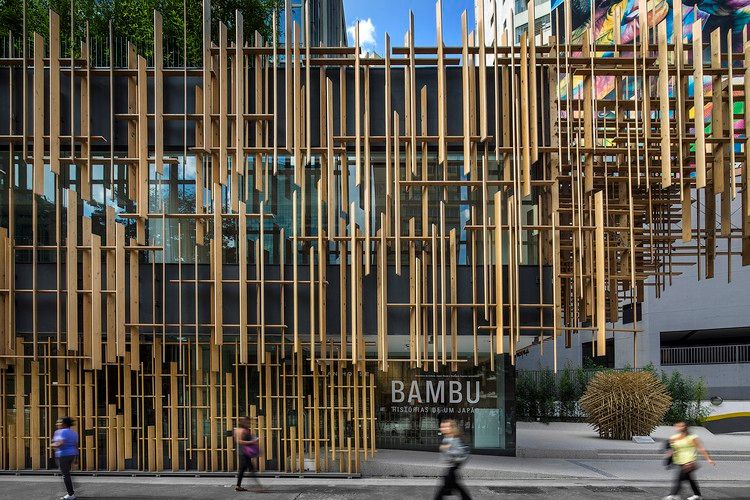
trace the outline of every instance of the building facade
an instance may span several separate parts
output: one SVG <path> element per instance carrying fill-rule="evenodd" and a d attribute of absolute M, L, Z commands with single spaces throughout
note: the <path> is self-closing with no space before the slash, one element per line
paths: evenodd
<path fill-rule="evenodd" d="M 474 45 L 464 15 L 460 48 L 442 44 L 443 17 L 437 3 L 437 47 L 392 46 L 386 35 L 384 57 L 363 58 L 356 47 L 316 47 L 300 35 L 310 31 L 285 15 L 285 43 L 269 44 L 212 21 L 210 1 L 203 4 L 202 66 L 164 66 L 161 16 L 154 15 L 153 65 L 129 45 L 124 64 L 91 64 L 92 40 L 82 40 L 79 57 L 61 53 L 58 15 L 50 11 L 50 39 L 29 33 L 30 45 L 6 58 L 0 86 L 1 187 L 0 222 L 0 469 L 49 468 L 49 439 L 56 417 L 71 414 L 80 425 L 82 470 L 232 470 L 236 452 L 229 433 L 239 416 L 250 415 L 261 442 L 260 470 L 356 472 L 378 446 L 433 448 L 439 419 L 456 418 L 476 452 L 514 454 L 513 377 L 516 355 L 533 337 L 556 353 L 583 332 L 592 336 L 597 355 L 607 354 L 607 337 L 625 305 L 643 302 L 647 279 L 661 285 L 678 265 L 669 252 L 675 242 L 693 235 L 670 230 L 675 222 L 711 216 L 690 212 L 691 188 L 702 194 L 746 159 L 743 151 L 723 149 L 724 120 L 715 120 L 709 150 L 701 113 L 688 114 L 692 101 L 669 98 L 667 82 L 686 97 L 689 78 L 702 79 L 702 39 L 694 39 L 695 61 L 684 68 L 684 54 L 659 33 L 658 59 L 638 53 L 616 58 L 585 53 L 589 45 L 549 46 L 521 34 L 519 45 Z M 717 85 L 715 114 L 732 98 L 743 99 L 745 86 Z M 591 73 L 622 85 L 624 90 L 597 100 Z M 656 88 L 648 102 L 658 102 L 660 121 L 634 103 Z M 750 258 L 750 217 L 742 216 L 742 256 Z M 734 186 L 744 211 L 748 206 L 746 169 Z M 642 70 L 633 91 L 623 76 L 623 63 Z M 730 68 L 709 67 L 713 78 L 726 78 Z M 475 39 L 485 40 L 483 22 Z"/>
<path fill-rule="evenodd" d="M 475 20 L 482 19 L 485 29 L 485 43 L 491 46 L 497 35 L 500 44 L 502 36 L 506 36 L 508 40 L 512 39 L 519 44 L 521 33 L 529 33 L 529 25 L 530 17 L 533 13 L 533 22 L 534 34 L 543 44 L 552 35 L 554 20 L 552 10 L 552 0 L 536 0 L 532 3 L 528 3 L 523 0 L 475 0 Z"/>
<path fill-rule="evenodd" d="M 327 47 L 348 46 L 347 38 L 345 12 L 342 0 L 319 0 L 293 1 L 287 3 L 290 20 L 285 26 L 293 26 L 294 21 L 302 28 L 309 26 L 309 45 L 313 47 Z M 305 43 L 306 32 L 302 31 L 301 40 Z M 282 16 L 286 15 L 287 10 L 283 10 Z M 305 23 L 309 18 L 309 25 Z M 287 36 L 286 31 L 283 36 Z"/>

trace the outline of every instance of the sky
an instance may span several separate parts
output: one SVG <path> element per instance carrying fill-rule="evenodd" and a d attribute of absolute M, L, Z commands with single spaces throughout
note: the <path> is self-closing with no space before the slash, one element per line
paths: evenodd
<path fill-rule="evenodd" d="M 402 46 L 409 22 L 409 9 L 414 12 L 415 46 L 436 46 L 435 27 L 435 0 L 343 0 L 350 46 L 354 46 L 354 28 L 357 20 L 360 20 L 360 43 L 363 50 L 384 55 L 384 38 L 386 31 L 390 36 L 392 46 Z M 474 0 L 443 0 L 442 5 L 443 29 L 444 45 L 453 46 L 461 46 L 461 14 L 466 9 L 468 29 L 470 33 L 474 28 Z"/>

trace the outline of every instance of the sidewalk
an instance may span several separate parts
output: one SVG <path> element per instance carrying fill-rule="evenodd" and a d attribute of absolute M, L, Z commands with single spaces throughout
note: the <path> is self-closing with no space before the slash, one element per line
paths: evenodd
<path fill-rule="evenodd" d="M 661 458 L 649 459 L 621 459 L 612 460 L 577 458 L 566 459 L 552 458 L 522 458 L 473 455 L 462 468 L 463 476 L 468 479 L 499 480 L 567 480 L 573 481 L 604 480 L 621 481 L 625 483 L 635 481 L 664 482 L 671 478 L 673 471 L 665 469 Z M 373 458 L 363 462 L 362 471 L 363 477 L 436 477 L 442 473 L 444 466 L 438 453 L 395 450 L 379 450 Z M 748 480 L 749 463 L 745 461 L 727 460 L 718 460 L 716 466 L 702 464 L 699 473 L 702 480 L 723 481 Z"/>
<path fill-rule="evenodd" d="M 650 434 L 656 442 L 648 444 L 637 444 L 631 441 L 607 440 L 599 438 L 593 427 L 585 423 L 567 423 L 555 422 L 547 424 L 540 423 L 521 422 L 517 423 L 517 457 L 538 458 L 563 458 L 567 459 L 578 458 L 596 459 L 639 458 L 660 458 L 666 440 L 675 432 L 672 426 L 659 426 Z M 750 460 L 750 435 L 714 434 L 702 427 L 692 427 L 691 432 L 699 436 L 707 449 L 720 460 Z"/>
<path fill-rule="evenodd" d="M 409 478 L 320 480 L 308 479 L 263 479 L 264 492 L 237 493 L 233 490 L 233 478 L 146 478 L 73 476 L 78 498 L 83 499 L 131 500 L 136 499 L 215 499 L 260 498 L 267 500 L 387 500 L 407 498 L 411 500 L 432 499 L 439 483 L 436 478 Z M 625 484 L 611 480 L 559 481 L 507 481 L 470 479 L 465 482 L 474 500 L 520 499 L 527 500 L 547 500 L 551 498 L 562 500 L 642 500 L 646 498 L 660 499 L 668 489 L 668 481 L 654 483 L 642 482 Z M 0 498 L 59 499 L 64 490 L 60 477 L 0 476 Z M 750 499 L 750 482 L 723 483 L 702 481 L 704 499 Z"/>
<path fill-rule="evenodd" d="M 519 423 L 517 427 L 517 457 L 473 455 L 462 469 L 466 479 L 541 480 L 582 480 L 603 479 L 629 481 L 665 481 L 672 475 L 663 465 L 663 443 L 673 432 L 672 427 L 659 427 L 652 433 L 655 443 L 637 444 L 631 441 L 602 440 L 588 424 L 578 423 Z M 750 435 L 714 435 L 702 427 L 690 430 L 698 435 L 717 463 L 715 467 L 704 464 L 699 473 L 704 480 L 728 481 L 746 478 L 750 465 Z M 433 477 L 439 475 L 444 467 L 437 452 L 428 452 L 380 449 L 375 457 L 363 462 L 362 473 L 364 477 Z"/>

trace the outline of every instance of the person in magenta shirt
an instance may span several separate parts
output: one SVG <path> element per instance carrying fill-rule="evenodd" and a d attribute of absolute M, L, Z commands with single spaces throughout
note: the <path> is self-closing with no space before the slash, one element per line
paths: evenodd
<path fill-rule="evenodd" d="M 57 429 L 53 436 L 51 445 L 55 450 L 55 454 L 61 473 L 63 477 L 67 493 L 63 498 L 65 500 L 75 500 L 75 495 L 71 477 L 71 468 L 77 457 L 78 453 L 78 442 L 79 440 L 77 432 L 72 429 L 73 421 L 69 416 L 59 418 L 56 424 Z"/>
<path fill-rule="evenodd" d="M 234 439 L 237 445 L 238 459 L 238 465 L 237 482 L 235 488 L 236 491 L 248 491 L 242 486 L 242 482 L 245 472 L 249 472 L 251 479 L 252 477 L 257 485 L 258 491 L 262 491 L 260 483 L 255 473 L 254 465 L 252 459 L 259 456 L 259 439 L 251 433 L 251 423 L 249 417 L 243 417 L 239 419 L 238 425 L 234 430 Z"/>

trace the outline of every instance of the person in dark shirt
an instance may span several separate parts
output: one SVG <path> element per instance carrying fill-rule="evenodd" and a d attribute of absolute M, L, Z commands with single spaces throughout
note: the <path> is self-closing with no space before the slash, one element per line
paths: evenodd
<path fill-rule="evenodd" d="M 56 424 L 57 429 L 53 436 L 51 445 L 55 450 L 55 454 L 61 473 L 63 477 L 67 493 L 62 499 L 65 500 L 73 500 L 76 498 L 71 477 L 71 469 L 78 455 L 78 434 L 72 429 L 73 421 L 69 416 L 59 418 Z"/>
<path fill-rule="evenodd" d="M 440 431 L 444 437 L 440 446 L 440 451 L 442 456 L 449 466 L 446 470 L 443 479 L 443 484 L 436 494 L 435 499 L 437 500 L 451 495 L 453 491 L 458 492 L 463 500 L 470 500 L 471 498 L 466 489 L 459 481 L 458 474 L 458 470 L 468 457 L 467 449 L 461 439 L 459 430 L 456 421 L 452 419 L 445 419 L 440 424 Z"/>
<path fill-rule="evenodd" d="M 259 491 L 262 489 L 259 481 L 255 473 L 254 465 L 252 460 L 260 455 L 259 440 L 251 431 L 251 420 L 245 416 L 239 419 L 238 425 L 233 432 L 235 442 L 237 443 L 238 463 L 237 482 L 235 488 L 236 491 L 248 491 L 242 486 L 242 482 L 245 472 L 249 472 L 251 478 L 253 478 Z"/>

